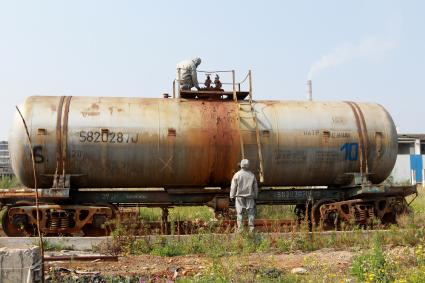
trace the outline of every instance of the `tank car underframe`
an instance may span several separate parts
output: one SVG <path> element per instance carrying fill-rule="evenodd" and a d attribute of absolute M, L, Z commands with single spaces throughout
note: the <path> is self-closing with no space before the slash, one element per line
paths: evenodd
<path fill-rule="evenodd" d="M 324 228 L 339 228 L 343 223 L 348 224 L 353 223 L 362 227 L 368 227 L 372 228 L 377 219 L 384 225 L 397 223 L 397 216 L 408 213 L 408 206 L 404 197 L 400 196 L 392 196 L 394 197 L 376 198 L 356 199 L 331 203 L 322 204 L 318 210 L 320 217 L 311 220 L 319 222 L 317 223 Z"/>
<path fill-rule="evenodd" d="M 69 205 L 47 204 L 43 204 L 38 207 L 39 215 L 39 219 L 41 230 L 45 235 L 72 235 L 83 231 L 85 235 L 94 236 L 101 236 L 109 233 L 106 223 L 108 219 L 113 219 L 115 215 L 114 209 L 108 206 L 100 205 Z M 22 203 L 22 202 L 8 208 L 4 214 L 2 220 L 2 227 L 7 236 L 27 236 L 36 235 L 37 227 L 37 210 L 36 206 L 30 203 Z"/>
<path fill-rule="evenodd" d="M 235 205 L 228 199 L 229 189 L 172 188 L 165 190 L 123 189 L 80 189 L 70 190 L 68 198 L 49 197 L 39 192 L 40 230 L 46 235 L 71 235 L 83 232 L 84 235 L 93 236 L 108 235 L 109 231 L 105 224 L 114 219 L 118 212 L 118 207 L 134 207 L 139 206 L 160 207 L 167 212 L 169 207 L 206 205 L 213 208 L 217 215 L 228 216 L 229 209 Z M 257 205 L 295 205 L 299 209 L 307 211 L 311 224 L 336 227 L 343 222 L 356 224 L 365 226 L 371 224 L 373 219 L 378 219 L 382 222 L 393 223 L 398 215 L 408 210 L 408 205 L 405 200 L 406 196 L 417 193 L 416 186 L 402 186 L 392 187 L 371 185 L 340 188 L 295 188 L 289 189 L 261 188 L 257 201 Z M 10 236 L 17 236 L 34 235 L 37 223 L 36 219 L 35 194 L 33 190 L 25 191 L 6 191 L 0 193 L 0 201 L 2 206 L 6 206 L 7 210 L 3 216 L 2 223 L 5 233 Z M 166 213 L 161 221 L 168 222 Z"/>

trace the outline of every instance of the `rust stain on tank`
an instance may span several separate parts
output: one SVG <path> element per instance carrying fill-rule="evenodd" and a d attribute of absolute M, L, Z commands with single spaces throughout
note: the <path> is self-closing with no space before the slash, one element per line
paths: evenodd
<path fill-rule="evenodd" d="M 109 107 L 108 108 L 108 109 L 110 113 L 110 115 L 113 115 L 114 109 L 119 113 L 123 112 L 125 111 L 121 108 L 116 107 L 112 106 L 111 106 Z"/>
<path fill-rule="evenodd" d="M 99 108 L 100 108 L 98 104 L 96 103 L 92 103 L 90 106 L 83 111 L 81 111 L 81 115 L 82 113 L 83 117 L 94 116 L 99 116 L 100 114 Z"/>
<path fill-rule="evenodd" d="M 209 103 L 204 115 L 209 115 L 211 119 L 211 128 L 213 137 L 211 147 L 215 150 L 210 158 L 214 160 L 210 173 L 210 181 L 215 184 L 222 185 L 226 184 L 231 177 L 232 172 L 238 161 L 237 149 L 235 152 L 235 147 L 238 148 L 239 134 L 238 123 L 236 110 L 234 104 L 230 103 L 222 103 L 218 102 L 213 104 Z M 214 116 L 210 114 L 214 112 Z"/>

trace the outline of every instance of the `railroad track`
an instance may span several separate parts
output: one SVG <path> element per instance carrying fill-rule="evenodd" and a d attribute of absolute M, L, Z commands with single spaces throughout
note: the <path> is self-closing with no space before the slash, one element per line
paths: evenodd
<path fill-rule="evenodd" d="M 200 220 L 172 221 L 167 222 L 157 221 L 152 221 L 136 220 L 129 218 L 116 221 L 119 225 L 115 224 L 110 225 L 107 233 L 94 236 L 82 236 L 81 233 L 73 235 L 70 234 L 66 235 L 44 234 L 47 239 L 54 238 L 67 239 L 72 238 L 81 239 L 86 238 L 90 240 L 97 238 L 101 239 L 110 237 L 110 233 L 119 228 L 118 234 L 122 233 L 125 235 L 138 237 L 149 236 L 188 236 L 198 234 L 211 234 L 222 235 L 235 233 L 237 225 L 235 220 L 227 220 L 205 221 Z M 321 229 L 324 228 L 314 229 L 306 223 L 290 219 L 256 219 L 254 223 L 256 232 L 265 234 L 269 233 L 286 234 L 302 233 L 319 234 L 327 234 L 337 232 L 342 233 L 346 233 L 351 231 L 337 231 L 334 229 Z M 0 238 L 18 239 L 25 238 L 34 239 L 36 235 L 35 233 L 26 237 L 8 237 L 1 228 L 0 231 Z M 369 227 L 363 231 L 386 231 L 385 225 L 377 225 L 374 227 Z M 247 221 L 244 221 L 244 227 L 247 227 Z"/>
<path fill-rule="evenodd" d="M 235 232 L 237 224 L 235 220 L 221 220 L 213 221 L 191 220 L 170 221 L 166 222 L 158 221 L 150 221 L 136 220 L 133 218 L 122 218 L 117 221 L 118 224 L 112 223 L 106 233 L 97 235 L 94 237 L 99 237 L 108 236 L 110 232 L 117 228 L 119 228 L 133 235 L 141 236 L 150 235 L 186 235 L 204 233 L 215 233 L 222 234 Z M 256 231 L 264 233 L 271 232 L 292 232 L 297 230 L 299 226 L 296 221 L 287 219 L 274 220 L 266 219 L 256 219 L 254 223 Z M 46 234 L 46 236 L 80 236 L 77 234 L 62 235 Z M 0 237 L 8 237 L 1 228 L 0 230 Z M 27 235 L 30 236 L 35 236 L 35 233 Z M 244 221 L 244 225 L 247 226 L 247 221 Z"/>
<path fill-rule="evenodd" d="M 190 220 L 186 221 L 173 221 L 164 223 L 160 221 L 143 221 L 126 223 L 121 221 L 120 225 L 122 225 L 135 234 L 140 235 L 165 234 L 177 234 L 182 235 L 204 233 L 230 233 L 235 231 L 237 225 L 235 220 L 223 220 L 211 221 Z M 297 230 L 299 226 L 296 221 L 288 219 L 270 220 L 272 219 L 256 219 L 254 222 L 255 230 L 259 232 L 291 232 Z M 244 221 L 244 226 L 247 227 L 247 221 Z"/>

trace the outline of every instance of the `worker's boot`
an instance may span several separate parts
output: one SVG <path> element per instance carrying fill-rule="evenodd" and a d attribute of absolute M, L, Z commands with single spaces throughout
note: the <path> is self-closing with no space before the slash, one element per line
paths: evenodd
<path fill-rule="evenodd" d="M 235 231 L 238 233 L 242 233 L 243 231 L 243 217 L 242 213 L 237 213 L 237 227 Z"/>

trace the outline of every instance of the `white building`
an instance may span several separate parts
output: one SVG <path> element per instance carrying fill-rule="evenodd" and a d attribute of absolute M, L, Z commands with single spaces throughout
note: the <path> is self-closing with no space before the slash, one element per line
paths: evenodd
<path fill-rule="evenodd" d="M 425 134 L 398 134 L 398 153 L 396 163 L 394 168 L 391 174 L 394 184 L 399 184 L 424 183 L 425 175 L 424 167 L 425 159 Z"/>
<path fill-rule="evenodd" d="M 10 178 L 14 175 L 11 167 L 8 146 L 8 142 L 6 141 L 0 141 L 0 179 L 2 179 L 6 177 Z"/>

